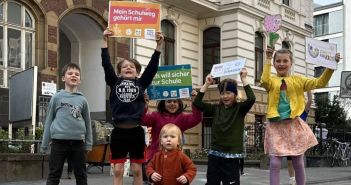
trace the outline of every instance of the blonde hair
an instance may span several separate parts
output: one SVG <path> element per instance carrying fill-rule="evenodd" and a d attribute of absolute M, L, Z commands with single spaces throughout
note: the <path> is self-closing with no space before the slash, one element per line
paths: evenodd
<path fill-rule="evenodd" d="M 167 123 L 169 124 L 164 125 L 161 130 L 159 136 L 160 143 L 159 146 L 162 151 L 164 149 L 161 143 L 162 136 L 166 133 L 173 129 L 175 129 L 176 133 L 176 134 L 178 137 L 178 144 L 177 146 L 179 150 L 182 150 L 183 143 L 181 142 L 183 141 L 182 137 L 182 133 L 179 127 L 176 125 L 172 123 Z"/>

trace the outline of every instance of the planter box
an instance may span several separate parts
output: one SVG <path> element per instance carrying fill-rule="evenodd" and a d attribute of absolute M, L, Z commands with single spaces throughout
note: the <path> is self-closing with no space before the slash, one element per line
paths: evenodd
<path fill-rule="evenodd" d="M 49 170 L 49 166 L 48 155 L 39 154 L 17 153 L 0 153 L 0 168 L 2 172 L 0 174 L 0 182 L 18 181 L 31 180 L 38 180 L 46 178 Z"/>

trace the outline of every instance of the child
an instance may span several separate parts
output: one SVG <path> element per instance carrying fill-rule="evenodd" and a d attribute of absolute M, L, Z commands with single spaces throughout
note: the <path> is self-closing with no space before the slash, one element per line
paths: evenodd
<path fill-rule="evenodd" d="M 117 64 L 117 76 L 111 64 L 107 46 L 107 39 L 113 33 L 109 30 L 105 30 L 103 34 L 104 36 L 104 41 L 102 51 L 102 63 L 105 73 L 105 80 L 111 91 L 109 99 L 114 123 L 114 128 L 111 134 L 111 143 L 110 147 L 111 151 L 111 158 L 110 162 L 114 164 L 114 184 L 119 185 L 123 184 L 124 163 L 129 152 L 134 181 L 135 185 L 142 185 L 142 169 L 141 165 L 144 161 L 144 157 L 145 139 L 144 130 L 140 125 L 145 106 L 144 97 L 144 91 L 151 83 L 153 78 L 157 72 L 161 48 L 164 39 L 162 34 L 158 32 L 156 35 L 156 41 L 157 45 L 154 53 L 148 65 L 140 78 L 137 78 L 141 71 L 141 66 L 139 62 L 134 59 L 126 59 Z"/>
<path fill-rule="evenodd" d="M 195 166 L 188 156 L 181 152 L 182 146 L 182 133 L 180 129 L 174 124 L 169 123 L 163 126 L 160 132 L 159 138 L 160 146 L 160 151 L 156 153 L 150 161 L 147 166 L 147 175 L 154 184 L 155 185 L 173 185 L 190 184 L 194 178 L 196 174 L 196 168 Z"/>
<path fill-rule="evenodd" d="M 292 51 L 285 49 L 281 49 L 276 52 L 273 58 L 273 65 L 277 72 L 277 76 L 271 76 L 271 63 L 273 52 L 272 48 L 267 48 L 266 55 L 267 59 L 264 68 L 261 80 L 262 86 L 267 90 L 269 99 L 268 104 L 267 118 L 271 122 L 267 124 L 265 132 L 265 153 L 270 154 L 270 185 L 279 185 L 280 181 L 279 177 L 282 156 L 291 156 L 295 172 L 297 185 L 305 185 L 305 176 L 303 155 L 306 150 L 318 143 L 307 123 L 300 118 L 300 116 L 304 110 L 304 92 L 310 90 L 323 87 L 327 84 L 333 72 L 331 69 L 326 69 L 320 77 L 316 79 L 312 79 L 301 76 L 293 75 L 289 75 L 292 64 Z M 339 61 L 340 55 L 336 54 L 336 61 Z"/>
<path fill-rule="evenodd" d="M 237 88 L 237 82 L 232 79 L 226 79 L 220 82 L 218 86 L 220 93 L 220 100 L 219 104 L 214 104 L 204 103 L 202 99 L 209 85 L 211 85 L 214 80 L 211 75 L 208 75 L 204 84 L 197 95 L 193 103 L 195 106 L 204 111 L 204 115 L 209 116 L 213 116 L 212 132 L 211 137 L 211 145 L 208 157 L 207 182 L 208 185 L 217 185 L 221 182 L 224 184 L 240 184 L 239 159 L 244 157 L 243 145 L 244 119 L 246 115 L 255 102 L 255 96 L 246 78 L 247 72 L 245 68 L 243 68 L 240 73 L 241 80 L 243 84 L 247 97 L 246 101 L 240 102 L 235 101 L 238 93 Z"/>
<path fill-rule="evenodd" d="M 62 174 L 64 163 L 67 158 L 71 160 L 77 185 L 87 185 L 86 162 L 86 152 L 92 150 L 92 132 L 90 114 L 88 103 L 85 97 L 77 89 L 80 82 L 80 68 L 75 64 L 71 63 L 64 66 L 62 70 L 63 75 L 62 80 L 65 84 L 65 89 L 58 92 L 52 97 L 49 104 L 41 147 L 42 151 L 47 152 L 49 143 L 51 140 L 51 150 L 49 162 L 49 173 L 47 181 L 47 184 L 54 185 L 58 185 Z"/>
<path fill-rule="evenodd" d="M 151 134 L 152 139 L 151 140 L 151 145 L 147 151 L 148 157 L 147 155 L 147 160 L 150 160 L 153 156 L 159 149 L 159 137 L 160 131 L 163 126 L 168 123 L 172 123 L 178 126 L 182 132 L 182 133 L 187 130 L 195 126 L 201 122 L 202 118 L 202 112 L 193 106 L 192 109 L 192 113 L 188 114 L 184 113 L 184 108 L 182 99 L 173 99 L 171 100 L 162 100 L 158 103 L 157 108 L 157 112 L 148 113 L 144 115 L 142 122 L 143 125 L 150 127 L 152 127 Z"/>
<path fill-rule="evenodd" d="M 296 185 L 295 174 L 295 172 L 292 164 L 292 160 L 291 156 L 287 156 L 288 171 L 289 177 L 289 185 Z M 301 119 L 305 121 L 306 123 L 307 118 L 310 108 L 310 107 L 312 103 L 312 98 L 311 91 L 307 91 L 307 99 L 308 97 L 305 107 L 305 109 L 301 115 L 300 114 Z"/>

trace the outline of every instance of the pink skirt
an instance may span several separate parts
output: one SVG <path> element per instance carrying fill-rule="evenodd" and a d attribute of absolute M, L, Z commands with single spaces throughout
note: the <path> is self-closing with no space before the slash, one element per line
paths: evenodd
<path fill-rule="evenodd" d="M 264 147 L 265 153 L 274 156 L 296 156 L 304 154 L 306 150 L 318 144 L 318 142 L 315 136 L 310 128 L 307 123 L 303 121 L 299 116 L 297 118 L 289 120 L 285 120 L 277 122 L 271 122 L 267 124 L 265 130 L 265 134 Z"/>

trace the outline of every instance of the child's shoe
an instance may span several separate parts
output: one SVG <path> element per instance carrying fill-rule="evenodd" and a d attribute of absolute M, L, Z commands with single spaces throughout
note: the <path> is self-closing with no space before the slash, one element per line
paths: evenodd
<path fill-rule="evenodd" d="M 290 177 L 289 181 L 289 185 L 296 185 L 296 182 L 295 177 Z"/>

